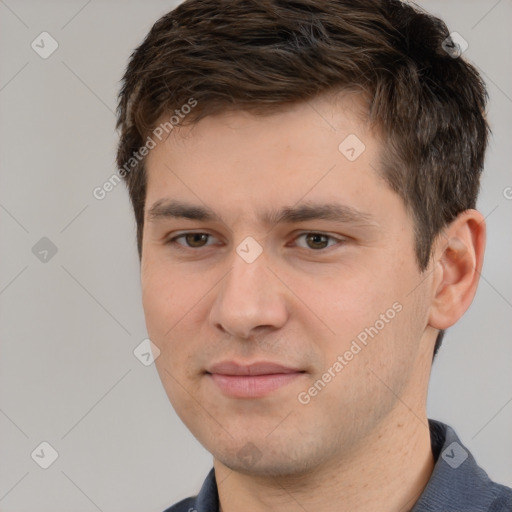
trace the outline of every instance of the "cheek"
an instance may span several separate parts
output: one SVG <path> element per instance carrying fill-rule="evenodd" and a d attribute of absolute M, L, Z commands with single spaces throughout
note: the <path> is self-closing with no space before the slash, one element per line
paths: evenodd
<path fill-rule="evenodd" d="M 176 366 L 180 362 L 176 359 L 184 357 L 183 350 L 177 350 L 180 336 L 180 329 L 184 324 L 179 320 L 186 317 L 187 300 L 184 298 L 184 294 L 179 290 L 183 288 L 183 283 L 171 273 L 166 271 L 157 265 L 154 264 L 145 268 L 141 275 L 142 300 L 146 326 L 149 337 L 160 349 L 160 356 L 156 361 L 157 368 L 164 365 L 174 375 Z M 170 377 L 162 372 L 163 368 L 159 368 L 161 378 L 166 381 Z"/>
<path fill-rule="evenodd" d="M 353 266 L 349 268 L 334 269 L 329 279 L 322 282 L 316 282 L 309 277 L 305 277 L 301 287 L 297 291 L 297 295 L 304 298 L 304 303 L 312 309 L 318 316 L 322 323 L 328 327 L 332 334 L 339 338 L 349 338 L 368 325 L 378 319 L 378 315 L 393 304 L 383 292 L 384 286 L 379 283 L 379 276 L 376 276 L 366 268 Z"/>
<path fill-rule="evenodd" d="M 193 280 L 189 280 L 174 269 L 170 269 L 168 264 L 157 261 L 147 261 L 142 270 L 141 275 L 142 301 L 148 328 L 161 335 L 166 332 L 182 318 L 191 306 L 200 291 Z"/>
<path fill-rule="evenodd" d="M 333 341 L 329 345 L 333 354 L 348 348 L 355 338 L 375 345 L 374 340 L 382 341 L 385 354 L 394 355 L 403 348 L 401 344 L 411 343 L 420 335 L 422 320 L 426 310 L 422 294 L 423 288 L 418 286 L 422 278 L 414 266 L 414 261 L 406 260 L 395 253 L 385 260 L 362 262 L 349 268 L 341 268 L 333 272 L 331 280 L 320 287 L 311 287 L 311 282 L 303 282 L 300 291 L 303 297 L 310 297 L 311 307 L 331 332 Z M 380 354 L 367 351 L 369 357 L 376 357 Z"/>
<path fill-rule="evenodd" d="M 163 265 L 154 263 L 146 265 L 141 275 L 142 299 L 147 330 L 150 338 L 161 350 L 160 357 L 156 360 L 157 364 L 164 365 L 174 375 L 184 376 L 194 365 L 190 362 L 200 349 L 198 345 L 204 337 L 199 334 L 203 327 L 198 318 L 204 318 L 208 304 L 205 297 L 212 285 L 205 279 L 194 278 L 174 269 L 170 270 L 167 264 Z"/>
<path fill-rule="evenodd" d="M 179 274 L 153 264 L 150 268 L 145 270 L 141 275 L 142 299 L 147 331 L 150 339 L 160 348 L 160 355 L 154 362 L 167 395 L 173 406 L 181 417 L 190 406 L 190 398 L 183 386 L 190 392 L 194 392 L 192 374 L 197 365 L 193 362 L 193 356 L 198 350 L 195 344 L 195 339 L 190 331 L 192 315 L 197 310 L 193 307 L 197 302 L 196 294 L 191 286 L 186 286 Z"/>
<path fill-rule="evenodd" d="M 147 326 L 150 337 L 160 332 L 164 323 L 168 321 L 167 316 L 173 309 L 171 306 L 172 302 L 171 293 L 171 288 L 165 280 L 159 277 L 161 275 L 153 266 L 150 270 L 145 270 L 142 274 L 141 278 L 142 296 L 142 302 Z"/>

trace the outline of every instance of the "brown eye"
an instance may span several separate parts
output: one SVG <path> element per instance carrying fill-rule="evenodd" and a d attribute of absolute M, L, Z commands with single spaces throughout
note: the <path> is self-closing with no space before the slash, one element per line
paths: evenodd
<path fill-rule="evenodd" d="M 310 233 L 306 235 L 306 242 L 311 249 L 322 249 L 328 246 L 329 237 L 326 235 L 315 233 Z"/>
<path fill-rule="evenodd" d="M 202 233 L 189 233 L 183 236 L 185 239 L 188 246 L 196 248 L 205 246 L 208 240 L 208 234 Z"/>
<path fill-rule="evenodd" d="M 211 235 L 207 233 L 195 232 L 190 232 L 186 233 L 183 233 L 172 238 L 167 241 L 165 245 L 170 245 L 180 249 L 196 249 L 206 247 L 214 244 L 216 239 Z"/>
<path fill-rule="evenodd" d="M 318 251 L 328 248 L 332 246 L 339 245 L 343 244 L 346 240 L 343 238 L 337 238 L 333 236 L 318 232 L 307 232 L 299 235 L 295 240 L 296 245 L 304 249 L 308 249 Z"/>

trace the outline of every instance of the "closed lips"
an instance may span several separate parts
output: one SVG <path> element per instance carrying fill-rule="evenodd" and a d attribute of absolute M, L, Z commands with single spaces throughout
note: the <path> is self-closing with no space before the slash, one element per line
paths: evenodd
<path fill-rule="evenodd" d="M 212 374 L 217 374 L 231 376 L 249 376 L 268 375 L 279 374 L 304 373 L 304 371 L 293 367 L 289 367 L 279 364 L 271 362 L 257 362 L 249 364 L 240 364 L 229 361 L 215 364 L 207 369 L 207 373 Z"/>

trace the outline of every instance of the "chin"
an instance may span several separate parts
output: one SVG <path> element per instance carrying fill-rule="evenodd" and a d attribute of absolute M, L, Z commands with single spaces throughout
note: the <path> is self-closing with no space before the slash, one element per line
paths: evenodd
<path fill-rule="evenodd" d="M 318 454 L 294 453 L 294 458 L 290 457 L 290 451 L 284 446 L 282 450 L 278 450 L 274 447 L 269 447 L 268 443 L 261 449 L 249 441 L 235 453 L 226 454 L 214 453 L 214 457 L 225 466 L 231 470 L 239 473 L 254 476 L 281 478 L 299 478 L 308 474 L 321 464 Z"/>

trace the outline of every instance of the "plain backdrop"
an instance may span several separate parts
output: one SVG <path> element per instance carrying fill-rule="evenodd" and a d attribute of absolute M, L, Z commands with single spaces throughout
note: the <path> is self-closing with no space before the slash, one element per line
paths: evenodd
<path fill-rule="evenodd" d="M 0 510 L 4 512 L 89 512 L 159 512 L 177 500 L 196 493 L 212 464 L 211 457 L 181 424 L 168 401 L 153 365 L 145 367 L 132 352 L 147 335 L 142 311 L 134 221 L 123 183 L 101 200 L 94 199 L 92 192 L 114 173 L 116 96 L 127 59 L 155 21 L 176 4 L 171 1 L 70 1 L 0 0 L 0 180 L 0 309 Z M 510 319 L 512 315 L 511 216 L 512 111 L 511 34 L 512 5 L 510 0 L 430 1 L 420 2 L 428 10 L 444 18 L 451 31 L 459 32 L 470 45 L 464 55 L 480 69 L 490 91 L 490 120 L 493 131 L 478 205 L 488 223 L 488 245 L 478 294 L 465 317 L 449 331 L 433 368 L 428 407 L 429 417 L 450 423 L 493 480 L 512 486 L 512 389 Z M 45 60 L 30 45 L 45 31 L 59 44 L 57 50 Z M 40 442 L 48 442 L 59 456 L 47 470 L 36 464 L 53 453 Z M 44 51 L 50 51 L 52 42 L 47 38 Z"/>

